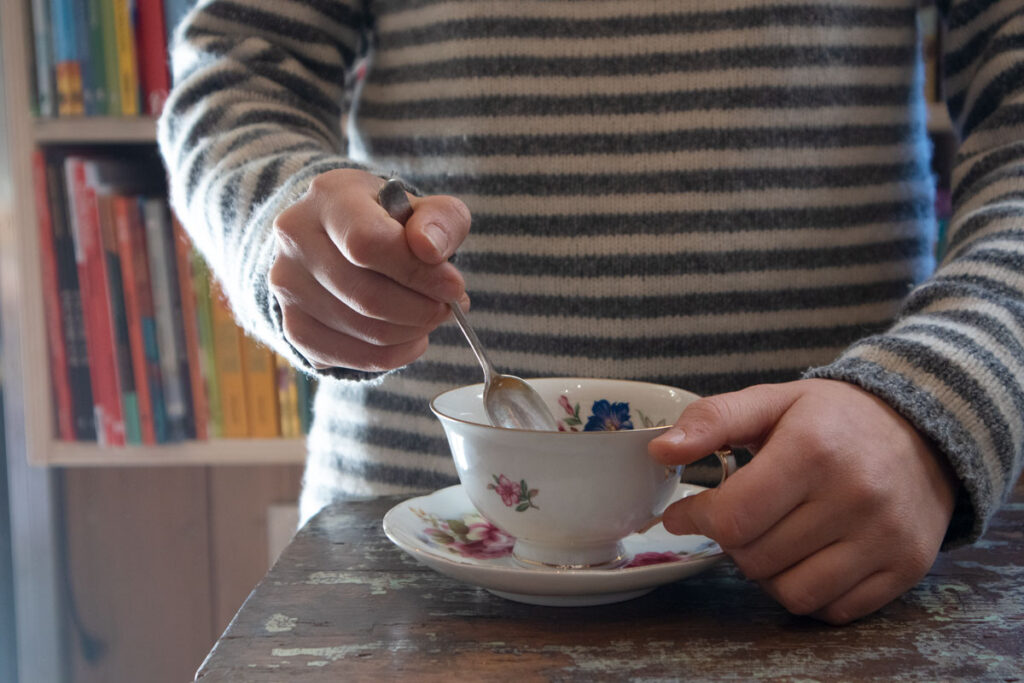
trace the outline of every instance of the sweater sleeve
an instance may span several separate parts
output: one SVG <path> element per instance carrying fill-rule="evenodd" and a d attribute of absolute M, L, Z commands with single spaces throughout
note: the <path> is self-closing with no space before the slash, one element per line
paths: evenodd
<path fill-rule="evenodd" d="M 171 53 L 174 86 L 158 125 L 158 142 L 170 176 L 172 206 L 224 289 L 238 322 L 252 335 L 262 340 L 297 366 L 312 372 L 310 364 L 284 339 L 278 305 L 269 291 L 268 276 L 274 253 L 273 222 L 277 215 L 306 191 L 312 178 L 331 169 L 366 167 L 344 156 L 341 123 L 356 63 L 366 39 L 366 21 L 359 0 L 327 2 L 264 0 L 209 0 L 190 12 L 175 30 Z M 335 371 L 336 376 L 361 376 L 358 371 Z"/>
<path fill-rule="evenodd" d="M 961 482 L 959 498 L 945 542 L 947 548 L 976 540 L 983 534 L 990 517 L 1004 501 L 1021 472 L 1024 443 L 1024 161 L 1024 0 L 947 0 L 939 3 L 948 30 L 943 59 L 947 103 L 960 143 L 953 171 L 953 212 L 941 261 L 933 275 L 909 294 L 895 323 L 884 333 L 861 340 L 830 365 L 809 370 L 806 376 L 838 379 L 854 383 L 886 400 L 933 442 L 934 447 L 946 457 Z"/>

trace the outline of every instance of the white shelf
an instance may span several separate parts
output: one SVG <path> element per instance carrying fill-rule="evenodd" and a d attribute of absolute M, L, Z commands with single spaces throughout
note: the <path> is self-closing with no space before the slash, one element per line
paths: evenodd
<path fill-rule="evenodd" d="M 153 143 L 156 139 L 156 119 L 149 117 L 68 117 L 62 118 L 36 119 L 33 123 L 34 141 L 38 144 L 130 144 Z"/>
<path fill-rule="evenodd" d="M 258 465 L 303 464 L 305 455 L 305 439 L 268 438 L 264 439 L 215 439 L 207 441 L 195 441 L 153 446 L 129 446 L 113 448 L 105 448 L 89 443 L 53 441 L 47 451 L 45 461 L 34 464 L 65 467 L 130 466 L 240 465 Z"/>

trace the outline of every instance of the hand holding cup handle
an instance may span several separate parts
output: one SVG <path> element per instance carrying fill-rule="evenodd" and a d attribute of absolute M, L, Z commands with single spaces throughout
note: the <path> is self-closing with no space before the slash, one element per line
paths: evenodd
<path fill-rule="evenodd" d="M 726 481 L 728 477 L 735 473 L 738 467 L 736 458 L 731 448 L 726 447 L 713 451 L 712 455 L 717 458 L 721 468 L 720 478 L 718 484 L 719 485 Z M 662 522 L 663 516 L 660 514 L 653 517 L 640 528 L 636 533 L 645 533 Z"/>

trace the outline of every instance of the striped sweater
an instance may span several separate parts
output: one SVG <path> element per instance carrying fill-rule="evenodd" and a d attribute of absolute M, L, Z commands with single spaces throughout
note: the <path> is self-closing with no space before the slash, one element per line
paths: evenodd
<path fill-rule="evenodd" d="M 916 0 L 613 0 L 211 0 L 190 13 L 176 32 L 172 55 L 175 86 L 159 125 L 159 145 L 172 175 L 172 203 L 223 285 L 244 328 L 313 373 L 286 341 L 266 281 L 273 254 L 272 220 L 325 171 L 349 166 L 404 178 L 424 193 L 458 195 L 473 212 L 473 230 L 456 257 L 473 302 L 472 320 L 497 366 L 520 376 L 574 375 L 634 378 L 671 384 L 707 394 L 805 376 L 851 381 L 887 401 L 933 442 L 963 481 L 948 543 L 975 540 L 1021 471 L 1024 412 L 1024 0 L 948 0 L 938 3 L 949 28 L 944 57 L 946 101 L 961 143 L 954 171 L 954 216 L 938 263 Z M 456 482 L 442 431 L 426 407 L 435 392 L 481 379 L 479 367 L 454 325 L 441 326 L 420 361 L 381 376 L 327 372 L 316 399 L 302 499 L 303 519 L 335 496 L 428 490 Z"/>

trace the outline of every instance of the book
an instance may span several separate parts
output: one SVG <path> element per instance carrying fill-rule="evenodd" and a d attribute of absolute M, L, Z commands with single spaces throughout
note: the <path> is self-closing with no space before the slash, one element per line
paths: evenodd
<path fill-rule="evenodd" d="M 98 177 L 91 182 L 96 189 L 97 206 L 100 228 L 100 236 L 106 267 L 109 302 L 114 335 L 114 347 L 118 384 L 121 394 L 122 411 L 125 430 L 125 440 L 127 444 L 142 444 L 141 421 L 130 347 L 131 343 L 126 310 L 121 259 L 119 255 L 114 223 L 113 196 L 108 188 L 101 188 Z M 87 164 L 87 176 L 96 173 L 96 161 Z"/>
<path fill-rule="evenodd" d="M 207 405 L 207 415 L 197 414 L 197 421 L 206 418 L 206 430 L 209 437 L 213 439 L 222 435 L 222 422 L 220 393 L 217 379 L 214 341 L 211 282 L 209 270 L 201 255 L 194 248 L 190 255 L 190 260 L 197 311 L 197 327 L 200 349 L 200 368 L 206 391 Z"/>
<path fill-rule="evenodd" d="M 101 445 L 120 446 L 125 445 L 125 433 L 115 348 L 113 319 L 108 288 L 108 277 L 100 230 L 96 192 L 87 179 L 87 161 L 84 157 L 70 156 L 64 160 L 66 183 L 70 207 L 71 224 L 85 327 L 94 409 L 97 439 Z"/>
<path fill-rule="evenodd" d="M 165 28 L 167 36 L 167 45 L 172 45 L 174 32 L 195 1 L 196 0 L 163 0 L 163 4 L 165 23 Z"/>
<path fill-rule="evenodd" d="M 277 375 L 273 352 L 244 332 L 241 335 L 246 397 L 246 407 L 249 436 L 255 438 L 271 438 L 280 436 L 279 411 L 277 396 Z"/>
<path fill-rule="evenodd" d="M 114 15 L 113 13 L 117 53 L 118 71 L 118 84 L 121 107 L 121 114 L 127 116 L 135 116 L 139 114 L 139 86 L 136 49 L 133 16 L 133 0 L 107 0 L 113 3 Z"/>
<path fill-rule="evenodd" d="M 103 5 L 107 4 L 106 0 L 76 0 L 76 4 L 82 5 L 85 12 L 87 55 L 83 60 L 85 67 L 83 71 L 83 89 L 87 95 L 86 104 L 86 113 L 90 115 L 105 115 L 109 112 L 108 93 L 109 88 L 105 66 L 105 49 L 102 22 Z"/>
<path fill-rule="evenodd" d="M 74 116 L 84 114 L 82 83 L 78 51 L 73 6 L 73 0 L 50 0 L 50 13 L 53 29 L 54 71 L 57 96 L 57 112 L 59 116 Z"/>
<path fill-rule="evenodd" d="M 58 155 L 46 159 L 46 185 L 49 202 L 57 269 L 58 286 L 68 377 L 71 392 L 75 439 L 79 441 L 93 441 L 97 439 L 93 405 L 93 395 L 81 295 L 79 288 L 74 239 L 72 235 L 63 161 Z"/>
<path fill-rule="evenodd" d="M 63 320 L 61 311 L 57 256 L 47 185 L 46 163 L 42 150 L 36 149 L 33 155 L 33 174 L 40 246 L 42 285 L 50 362 L 50 373 L 54 399 L 57 434 L 59 438 L 68 441 L 75 441 L 74 413 L 68 366 Z"/>
<path fill-rule="evenodd" d="M 104 79 L 107 91 L 107 107 L 106 114 L 110 116 L 119 116 L 123 113 L 121 107 L 120 68 L 118 57 L 116 25 L 114 4 L 112 0 L 98 0 L 100 4 L 100 10 L 101 34 L 103 46 L 103 61 Z"/>
<path fill-rule="evenodd" d="M 317 384 L 315 379 L 303 372 L 295 372 L 298 404 L 298 411 L 301 431 L 304 435 L 309 433 L 312 422 L 313 414 L 313 403 Z"/>
<path fill-rule="evenodd" d="M 281 436 L 288 438 L 296 438 L 302 436 L 301 425 L 298 413 L 298 398 L 295 374 L 295 370 L 286 359 L 278 354 L 275 354 L 275 360 L 277 375 L 278 402 L 280 418 Z"/>
<path fill-rule="evenodd" d="M 81 82 L 83 114 L 92 115 L 96 114 L 95 88 L 90 57 L 91 45 L 89 31 L 88 14 L 89 0 L 72 0 L 71 4 L 73 27 L 75 35 L 75 47 Z"/>
<path fill-rule="evenodd" d="M 215 362 L 220 401 L 221 421 L 221 436 L 227 438 L 243 438 L 249 436 L 245 380 L 243 366 L 242 337 L 244 334 L 237 326 L 226 299 L 219 286 L 215 281 L 211 281 L 211 310 L 212 314 Z"/>
<path fill-rule="evenodd" d="M 118 252 L 122 266 L 123 288 L 133 370 L 136 381 L 136 392 L 142 442 L 148 445 L 167 441 L 166 424 L 159 370 L 159 350 L 156 344 L 155 324 L 144 234 L 136 197 L 119 195 L 113 198 L 113 212 Z"/>
<path fill-rule="evenodd" d="M 171 241 L 171 228 L 168 208 L 163 198 L 142 196 L 139 200 L 143 217 L 154 304 L 164 402 L 167 417 L 168 439 L 176 441 L 189 437 L 189 423 L 188 374 L 182 372 L 186 352 L 182 343 L 180 308 L 177 302 L 174 247 Z"/>
<path fill-rule="evenodd" d="M 57 96 L 55 78 L 53 27 L 50 14 L 50 6 L 47 0 L 32 0 L 31 8 L 32 18 L 36 83 L 36 114 L 41 117 L 53 117 L 57 115 Z"/>
<path fill-rule="evenodd" d="M 144 112 L 152 116 L 159 116 L 170 91 L 170 77 L 168 68 L 167 45 L 167 34 L 165 26 L 164 9 L 162 0 L 136 0 L 136 29 L 135 33 L 139 78 Z"/>
<path fill-rule="evenodd" d="M 197 303 L 191 261 L 192 246 L 188 237 L 178 219 L 172 213 L 171 218 L 173 231 L 182 324 L 191 397 L 195 438 L 205 440 L 209 437 L 208 430 L 209 417 L 205 382 L 202 376 L 199 339 Z"/>

